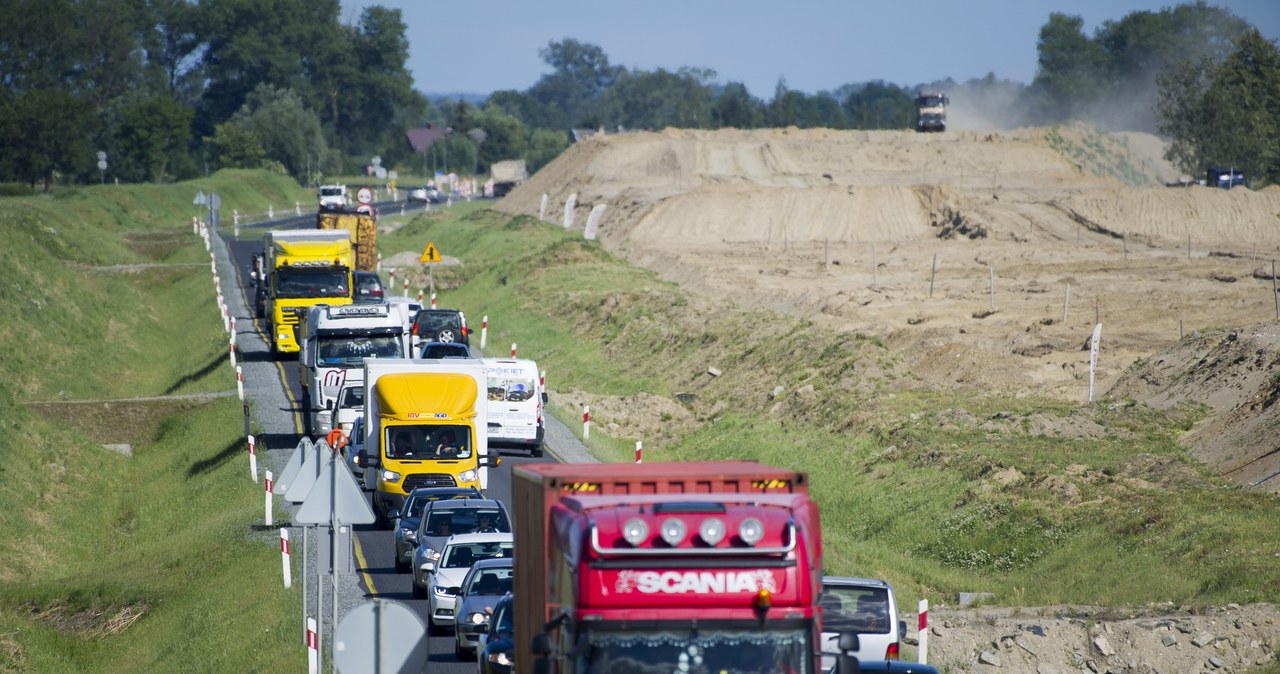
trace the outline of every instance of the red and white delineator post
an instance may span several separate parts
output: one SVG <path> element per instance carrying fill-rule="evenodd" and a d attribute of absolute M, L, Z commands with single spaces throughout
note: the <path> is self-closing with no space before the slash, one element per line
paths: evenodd
<path fill-rule="evenodd" d="M 239 400 L 244 401 L 244 390 L 242 366 L 236 364 L 237 393 L 238 393 Z"/>
<path fill-rule="evenodd" d="M 642 463 L 642 441 L 638 440 L 635 446 L 635 463 L 638 464 Z"/>
<path fill-rule="evenodd" d="M 545 391 L 545 387 L 546 371 L 542 370 L 540 374 L 539 386 Z"/>
<path fill-rule="evenodd" d="M 253 435 L 247 435 L 249 451 L 251 471 L 251 476 L 254 482 L 257 482 L 258 478 L 256 452 L 256 442 Z"/>
<path fill-rule="evenodd" d="M 290 547 L 289 535 L 287 526 L 280 528 L 280 538 L 282 557 L 283 577 L 284 587 L 287 589 L 291 588 L 292 580 L 291 570 Z"/>
<path fill-rule="evenodd" d="M 590 410 L 589 405 L 585 405 L 583 411 L 583 439 L 586 440 L 589 438 L 590 422 Z"/>
<path fill-rule="evenodd" d="M 922 599 L 919 603 L 918 634 L 918 662 L 922 664 L 927 664 L 928 642 L 928 599 Z"/>
<path fill-rule="evenodd" d="M 482 321 L 481 335 L 480 342 L 480 346 L 482 350 L 485 348 L 487 337 L 487 330 L 488 316 L 484 315 Z"/>
<path fill-rule="evenodd" d="M 273 522 L 273 505 L 272 501 L 273 475 L 272 471 L 267 470 L 265 474 L 265 479 L 264 483 L 265 491 L 265 510 L 264 521 L 266 526 L 272 526 Z"/>
<path fill-rule="evenodd" d="M 417 301 L 420 305 L 423 301 L 424 297 L 424 289 L 420 288 L 417 297 Z"/>
<path fill-rule="evenodd" d="M 511 348 L 511 358 L 516 358 L 517 350 L 517 343 L 513 342 Z"/>
<path fill-rule="evenodd" d="M 307 618 L 307 624 L 308 673 L 309 674 L 319 674 L 319 660 L 317 626 L 315 618 Z"/>
<path fill-rule="evenodd" d="M 430 305 L 432 309 L 437 309 L 437 294 L 433 291 L 430 296 Z"/>

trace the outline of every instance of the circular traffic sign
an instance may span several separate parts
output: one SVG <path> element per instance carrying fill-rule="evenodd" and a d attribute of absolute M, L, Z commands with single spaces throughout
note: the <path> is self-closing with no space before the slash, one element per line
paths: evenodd
<path fill-rule="evenodd" d="M 375 214 L 374 208 L 369 204 L 361 204 L 355 209 L 357 213 L 363 213 L 373 215 Z"/>
<path fill-rule="evenodd" d="M 359 203 L 367 205 L 373 201 L 373 192 L 371 188 L 367 187 L 362 187 L 358 189 L 356 196 Z"/>

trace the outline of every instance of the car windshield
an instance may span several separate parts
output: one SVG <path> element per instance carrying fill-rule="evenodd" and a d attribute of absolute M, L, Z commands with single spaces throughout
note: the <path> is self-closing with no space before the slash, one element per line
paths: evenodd
<path fill-rule="evenodd" d="M 491 506 L 476 506 L 474 507 L 452 507 L 433 509 L 427 520 L 421 524 L 423 536 L 445 536 L 468 533 L 511 533 L 511 526 L 501 509 Z"/>
<path fill-rule="evenodd" d="M 323 270 L 311 269 L 294 269 L 282 268 L 276 271 L 276 296 L 283 298 L 340 297 L 350 297 L 349 273 L 340 269 Z"/>
<path fill-rule="evenodd" d="M 455 343 L 430 343 L 424 346 L 421 358 L 428 359 L 455 358 L 470 358 L 470 353 L 468 347 L 464 345 Z"/>
<path fill-rule="evenodd" d="M 633 672 L 732 672 L 744 674 L 812 674 L 813 657 L 809 634 L 803 630 L 710 629 L 699 626 L 698 630 L 646 631 L 617 631 L 589 630 L 585 635 L 585 647 L 579 648 L 577 671 L 588 671 L 598 674 L 629 674 Z"/>
<path fill-rule="evenodd" d="M 472 456 L 469 427 L 459 425 L 425 425 L 423 426 L 392 426 L 387 428 L 385 437 L 386 455 L 389 459 L 449 460 L 467 459 Z"/>
<path fill-rule="evenodd" d="M 365 358 L 400 358 L 404 356 L 399 337 L 395 335 L 376 335 L 370 336 L 318 337 L 316 358 L 318 367 L 359 366 Z"/>
<path fill-rule="evenodd" d="M 468 568 L 481 559 L 504 558 L 511 558 L 513 546 L 511 542 L 496 542 L 492 543 L 457 543 L 446 547 L 441 557 L 441 568 Z"/>
<path fill-rule="evenodd" d="M 470 584 L 464 588 L 464 594 L 468 595 L 491 596 L 501 596 L 512 590 L 513 574 L 513 569 L 509 567 L 480 568 L 472 576 Z"/>
<path fill-rule="evenodd" d="M 343 193 L 342 188 L 338 187 L 320 187 L 320 196 L 341 196 Z"/>
<path fill-rule="evenodd" d="M 854 632 L 866 634 L 888 634 L 891 630 L 889 613 L 888 592 L 885 588 L 828 586 L 823 589 L 820 600 L 822 611 L 822 624 L 824 632 Z"/>

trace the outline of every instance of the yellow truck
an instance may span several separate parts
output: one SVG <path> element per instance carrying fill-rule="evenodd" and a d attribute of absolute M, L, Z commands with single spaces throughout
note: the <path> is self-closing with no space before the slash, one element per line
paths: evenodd
<path fill-rule="evenodd" d="M 335 306 L 352 303 L 352 272 L 355 261 L 352 243 L 348 231 L 292 230 L 272 230 L 265 234 L 263 265 L 264 274 L 263 314 L 268 320 L 272 351 L 276 354 L 299 352 L 299 323 L 305 320 L 310 307 L 320 304 Z"/>
<path fill-rule="evenodd" d="M 355 269 L 360 271 L 376 272 L 377 259 L 377 216 L 371 213 L 336 210 L 322 210 L 317 213 L 317 228 L 321 230 L 345 230 L 349 232 L 355 249 Z"/>
<path fill-rule="evenodd" d="M 366 359 L 364 366 L 366 435 L 359 463 L 366 468 L 366 485 L 373 491 L 375 516 L 380 527 L 389 525 L 388 512 L 402 508 L 406 496 L 417 487 L 463 487 L 488 488 L 488 468 L 501 462 L 495 455 L 491 460 L 488 445 L 488 422 L 487 381 L 484 367 L 480 359 L 428 360 L 400 359 Z"/>

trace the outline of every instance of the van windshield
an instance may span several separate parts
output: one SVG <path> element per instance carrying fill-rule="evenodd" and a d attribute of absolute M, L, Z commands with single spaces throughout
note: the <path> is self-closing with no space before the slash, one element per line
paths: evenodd
<path fill-rule="evenodd" d="M 283 298 L 340 297 L 350 297 L 349 273 L 342 269 L 326 270 L 309 270 L 281 268 L 276 271 L 276 296 Z"/>
<path fill-rule="evenodd" d="M 322 337 L 318 339 L 316 359 L 318 367 L 360 366 L 365 358 L 400 358 L 404 356 L 399 337 L 395 335 L 374 335 L 366 336 Z"/>
<path fill-rule="evenodd" d="M 387 459 L 448 460 L 466 459 L 472 456 L 469 427 L 460 425 L 422 425 L 418 426 L 392 426 L 386 429 L 385 445 Z"/>
<path fill-rule="evenodd" d="M 505 377 L 500 374 L 495 374 L 491 370 L 488 374 L 488 400 L 494 401 L 522 402 L 532 399 L 535 393 L 536 383 L 532 378 L 514 377 Z"/>

